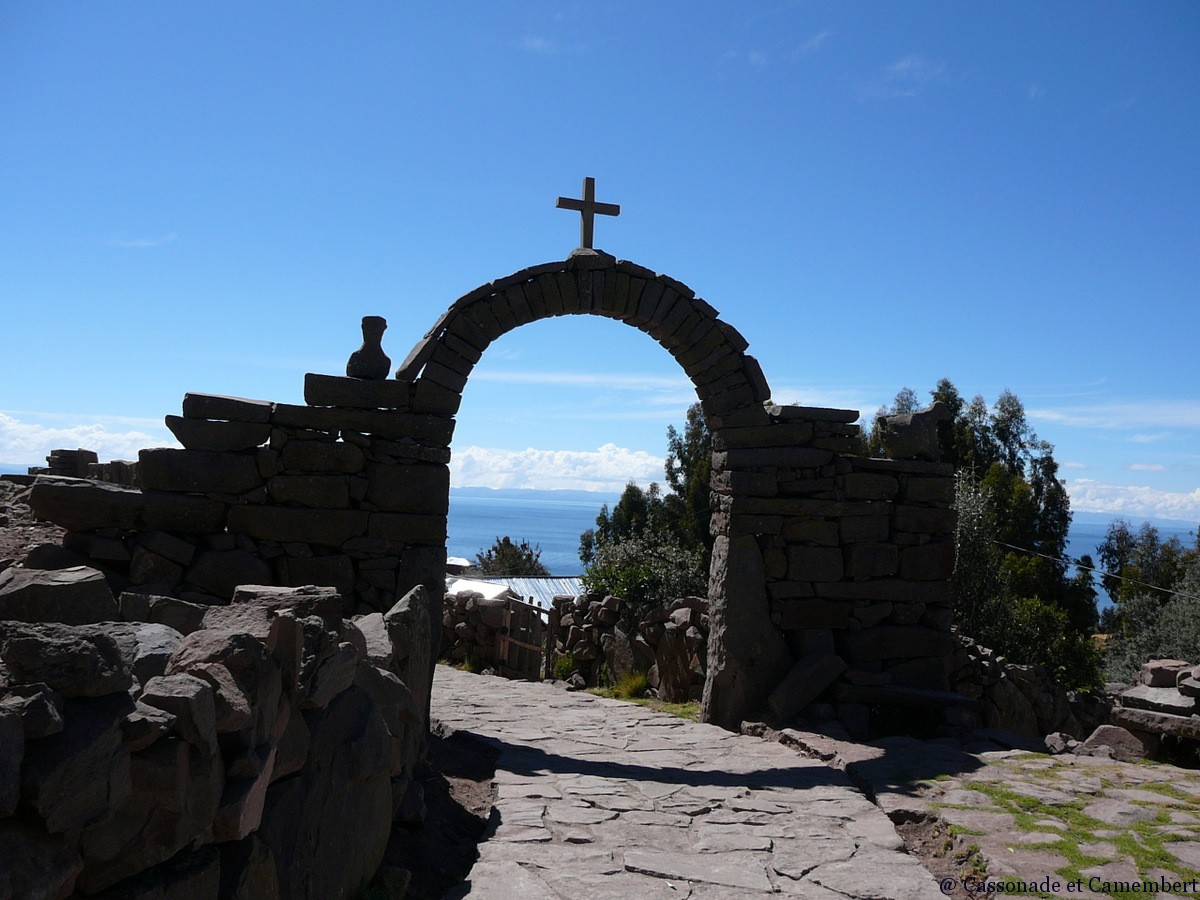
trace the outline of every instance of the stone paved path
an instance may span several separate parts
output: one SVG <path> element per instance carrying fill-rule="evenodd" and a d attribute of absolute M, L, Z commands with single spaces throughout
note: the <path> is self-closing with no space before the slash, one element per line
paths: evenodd
<path fill-rule="evenodd" d="M 859 792 L 844 773 L 776 744 L 583 693 L 570 693 L 549 685 L 478 676 L 439 665 L 433 687 L 433 720 L 480 737 L 500 749 L 493 823 L 466 884 L 452 896 L 506 900 L 670 900 L 756 897 L 771 893 L 814 900 L 933 900 L 942 896 L 933 877 L 906 852 L 889 819 Z"/>

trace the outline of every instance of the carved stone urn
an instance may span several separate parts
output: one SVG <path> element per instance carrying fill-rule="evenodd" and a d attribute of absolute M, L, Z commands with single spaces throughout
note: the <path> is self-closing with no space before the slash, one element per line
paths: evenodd
<path fill-rule="evenodd" d="M 362 320 L 363 345 L 351 355 L 346 365 L 346 374 L 354 378 L 378 380 L 387 378 L 390 370 L 390 359 L 383 351 L 381 341 L 387 326 L 386 319 L 379 316 L 365 316 Z"/>

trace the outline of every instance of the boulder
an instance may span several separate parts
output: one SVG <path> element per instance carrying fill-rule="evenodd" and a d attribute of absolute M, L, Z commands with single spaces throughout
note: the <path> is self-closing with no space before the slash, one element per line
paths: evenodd
<path fill-rule="evenodd" d="M 217 755 L 216 713 L 212 686 L 203 679 L 186 673 L 151 678 L 144 687 L 140 698 L 141 702 L 165 711 L 175 716 L 174 730 L 186 741 Z"/>
<path fill-rule="evenodd" d="M 63 697 L 45 684 L 11 684 L 0 692 L 0 715 L 6 711 L 19 718 L 25 738 L 30 739 L 45 737 L 63 730 Z"/>
<path fill-rule="evenodd" d="M 1179 675 L 1192 669 L 1192 664 L 1184 661 L 1173 659 L 1152 659 L 1142 665 L 1139 675 L 1139 680 L 1143 685 L 1156 688 L 1161 687 L 1175 688 Z"/>
<path fill-rule="evenodd" d="M 127 801 L 114 809 L 111 814 L 83 831 L 80 846 L 85 865 L 78 884 L 88 894 L 120 884 L 123 888 L 132 875 L 139 880 L 173 859 L 191 843 L 205 840 L 211 828 L 224 781 L 221 759 L 184 740 L 167 738 L 132 756 L 130 762 L 132 790 Z"/>
<path fill-rule="evenodd" d="M 0 573 L 0 619 L 30 622 L 58 622 L 70 625 L 77 625 L 108 621 L 120 621 L 121 615 L 104 575 L 98 570 L 83 565 L 50 570 L 11 567 Z"/>
<path fill-rule="evenodd" d="M 336 696 L 325 709 L 305 713 L 312 734 L 307 763 L 294 776 L 278 780 L 269 788 L 258 834 L 277 859 L 288 861 L 278 869 L 281 896 L 298 900 L 356 896 L 368 884 L 382 860 L 391 829 L 392 805 L 389 777 L 391 741 L 382 716 L 367 693 L 352 687 Z"/>
<path fill-rule="evenodd" d="M 1099 752 L 1103 748 L 1108 748 L 1113 758 L 1126 761 L 1130 761 L 1147 758 L 1156 748 L 1157 741 L 1150 740 L 1118 725 L 1101 725 L 1073 751 L 1079 755 L 1110 755 Z"/>
<path fill-rule="evenodd" d="M 106 625 L 71 626 L 54 623 L 27 624 L 12 622 L 0 622 L 0 657 L 15 682 L 27 684 L 43 683 L 65 697 L 96 697 L 126 691 L 133 683 L 133 671 Z"/>
<path fill-rule="evenodd" d="M 106 817 L 129 798 L 131 792 L 130 757 L 122 741 L 121 723 L 134 704 L 127 694 L 122 693 L 103 698 L 69 699 L 65 702 L 64 729 L 56 734 L 27 743 L 21 774 L 21 798 L 41 818 L 50 833 L 60 833 L 86 826 Z"/>
<path fill-rule="evenodd" d="M 60 898 L 72 895 L 77 877 L 83 865 L 78 853 L 64 836 L 48 834 L 44 829 L 31 822 L 11 819 L 0 822 L 0 859 L 5 861 L 0 867 L 0 898 Z"/>

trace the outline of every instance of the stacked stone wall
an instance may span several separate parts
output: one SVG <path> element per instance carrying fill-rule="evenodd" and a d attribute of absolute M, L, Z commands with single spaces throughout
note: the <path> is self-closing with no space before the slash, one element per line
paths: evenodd
<path fill-rule="evenodd" d="M 104 570 L 118 589 L 172 596 L 203 604 L 226 603 L 238 584 L 323 585 L 337 587 L 357 614 L 387 610 L 415 584 L 438 585 L 444 573 L 449 448 L 453 419 L 410 412 L 410 383 L 307 375 L 305 385 L 307 407 L 194 393 L 185 395 L 182 416 L 168 416 L 166 422 L 185 449 L 158 448 L 140 451 L 135 490 L 84 480 L 40 475 L 29 496 L 33 513 L 69 529 L 63 545 Z"/>
<path fill-rule="evenodd" d="M 780 718 L 797 715 L 815 701 L 830 702 L 854 733 L 892 728 L 888 718 L 911 722 L 911 713 L 969 702 L 949 690 L 947 660 L 954 648 L 947 579 L 953 566 L 952 468 L 932 461 L 860 459 L 856 411 L 777 406 L 744 337 L 685 284 L 590 249 L 489 283 L 455 301 L 402 362 L 393 381 L 307 375 L 304 406 L 188 394 L 181 416 L 167 419 L 185 450 L 144 450 L 139 459 L 140 492 L 71 479 L 39 478 L 30 497 L 35 513 L 70 529 L 67 546 L 104 570 L 118 588 L 173 595 L 201 605 L 225 602 L 238 583 L 328 584 L 347 594 L 355 612 L 381 611 L 418 583 L 438 598 L 443 590 L 450 440 L 463 389 L 490 342 L 522 324 L 553 316 L 585 314 L 616 319 L 647 333 L 675 358 L 696 387 L 713 439 L 713 557 L 708 596 L 711 626 L 702 716 L 729 729 L 768 706 Z M 440 643 L 440 609 L 430 609 L 432 649 Z"/>
<path fill-rule="evenodd" d="M 410 822 L 421 808 L 420 785 L 412 776 L 424 730 L 423 712 L 408 685 L 424 685 L 427 662 L 410 631 L 424 627 L 422 587 L 384 616 L 347 620 L 341 598 L 332 588 L 239 588 L 230 605 L 209 607 L 199 628 L 186 635 L 163 624 L 104 621 L 71 625 L 50 621 L 0 621 L 0 896 L 277 900 L 355 896 L 377 875 L 395 821 Z M 53 616 L 54 603 L 29 603 L 26 618 L 38 608 Z"/>
<path fill-rule="evenodd" d="M 728 625 L 760 661 L 733 679 L 727 697 L 755 691 L 778 719 L 787 721 L 820 699 L 855 736 L 893 729 L 889 716 L 904 719 L 906 709 L 933 709 L 940 718 L 944 707 L 961 705 L 964 699 L 950 695 L 948 656 L 956 645 L 950 630 L 952 612 L 948 581 L 954 565 L 953 467 L 936 462 L 861 458 L 857 411 L 768 405 L 766 427 L 725 427 L 714 434 L 712 531 L 717 537 L 712 570 L 729 584 Z M 731 721 L 738 713 L 715 700 L 714 719 Z M 740 615 L 752 618 L 740 626 L 734 623 L 733 594 L 741 597 Z M 720 646 L 710 648 L 710 669 L 720 654 Z"/>

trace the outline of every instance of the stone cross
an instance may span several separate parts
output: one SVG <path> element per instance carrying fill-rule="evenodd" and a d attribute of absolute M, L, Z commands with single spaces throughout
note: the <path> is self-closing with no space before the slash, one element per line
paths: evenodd
<path fill-rule="evenodd" d="M 577 199 L 558 197 L 555 208 L 575 210 L 581 212 L 581 248 L 593 249 L 593 238 L 594 218 L 595 214 L 614 216 L 621 214 L 619 204 L 599 203 L 595 202 L 595 178 L 585 177 L 583 181 L 583 199 Z"/>

